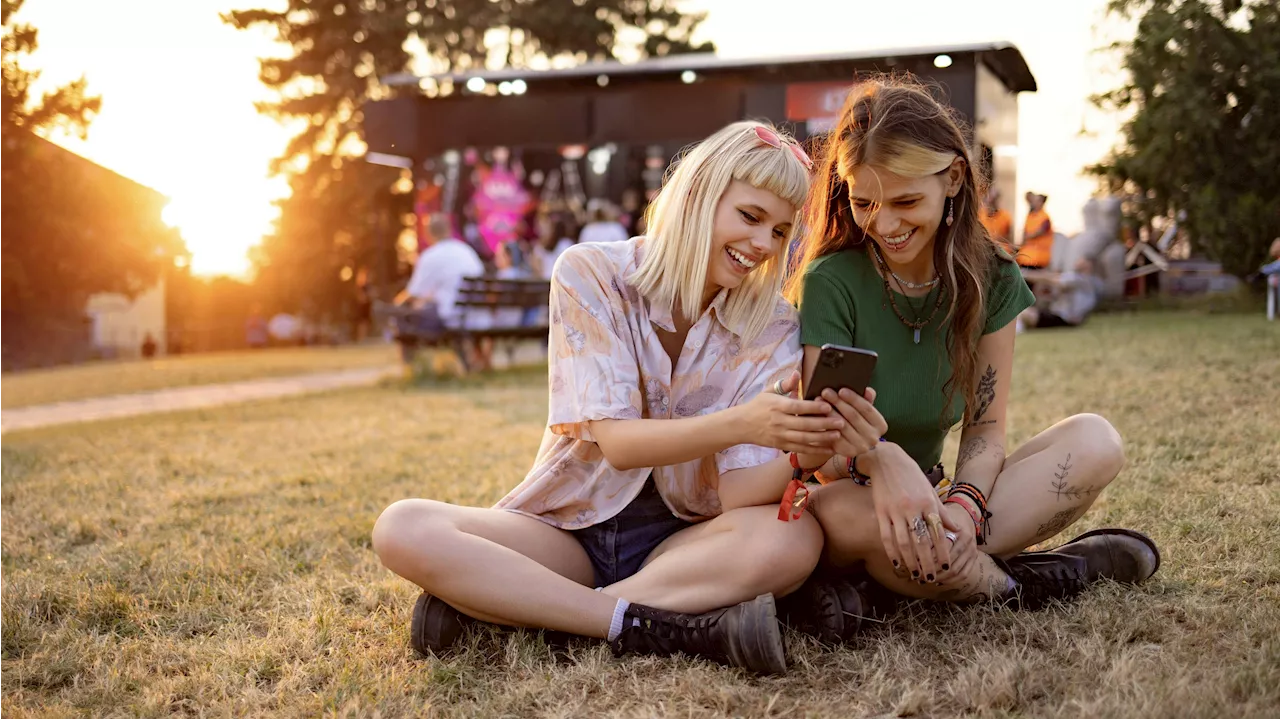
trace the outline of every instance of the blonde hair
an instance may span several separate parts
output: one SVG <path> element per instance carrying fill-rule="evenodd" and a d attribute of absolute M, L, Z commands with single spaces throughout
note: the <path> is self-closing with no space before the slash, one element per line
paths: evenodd
<path fill-rule="evenodd" d="M 761 126 L 776 132 L 785 144 L 796 142 L 788 135 L 760 122 L 746 121 L 731 124 L 684 152 L 646 213 L 647 228 L 644 259 L 629 281 L 649 300 L 681 311 L 686 318 L 696 319 L 701 313 L 717 205 L 733 179 L 772 193 L 799 209 L 803 205 L 810 185 L 810 174 L 788 147 L 775 148 L 761 141 L 753 129 Z M 748 341 L 758 336 L 773 319 L 781 287 L 786 248 L 792 233 L 788 233 L 781 251 L 752 271 L 738 288 L 729 290 L 725 305 L 725 322 Z"/>

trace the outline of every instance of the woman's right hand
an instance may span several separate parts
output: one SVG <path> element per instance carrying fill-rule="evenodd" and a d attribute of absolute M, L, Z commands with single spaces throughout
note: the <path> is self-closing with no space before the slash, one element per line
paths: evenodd
<path fill-rule="evenodd" d="M 795 372 L 781 384 L 785 394 L 780 395 L 769 388 L 748 402 L 739 406 L 739 420 L 743 429 L 743 443 L 775 448 L 787 452 L 828 455 L 834 452 L 834 445 L 840 438 L 846 421 L 833 412 L 832 406 L 823 400 L 807 401 L 795 397 L 800 381 L 799 373 Z"/>
<path fill-rule="evenodd" d="M 882 443 L 869 454 L 874 454 L 874 466 L 870 471 L 873 500 L 885 551 L 899 575 L 919 581 L 936 581 L 941 571 L 940 564 L 949 563 L 949 544 L 942 535 L 941 523 L 930 527 L 928 520 L 931 513 L 943 517 L 942 504 L 935 489 L 913 459 L 896 444 Z M 922 538 L 916 529 L 917 517 L 924 521 L 927 532 Z"/>

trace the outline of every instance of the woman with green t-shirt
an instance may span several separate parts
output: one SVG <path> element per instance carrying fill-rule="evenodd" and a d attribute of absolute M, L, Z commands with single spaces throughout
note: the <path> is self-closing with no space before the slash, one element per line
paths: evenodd
<path fill-rule="evenodd" d="M 844 389 L 837 409 L 856 427 L 873 401 L 888 428 L 879 446 L 856 457 L 836 456 L 816 473 L 825 486 L 813 492 L 811 505 L 825 532 L 828 565 L 837 568 L 862 564 L 877 583 L 902 596 L 953 601 L 1002 600 L 1026 607 L 1075 594 L 1099 577 L 1135 583 L 1153 575 L 1160 560 L 1155 544 L 1142 534 L 1121 528 L 1092 531 L 1051 552 L 1024 552 L 1025 548 L 1053 537 L 1079 519 L 1125 464 L 1121 438 L 1111 424 L 1095 414 L 1076 415 L 1053 425 L 1016 450 L 1006 453 L 1006 410 L 1013 360 L 1016 316 L 1035 301 L 1016 265 L 988 236 L 980 221 L 982 188 L 966 138 L 952 114 L 922 87 L 897 80 L 872 80 L 855 86 L 826 145 L 810 199 L 803 259 L 788 288 L 789 299 L 799 303 L 806 378 L 811 373 L 823 344 L 873 349 L 880 356 L 866 398 Z M 806 605 L 790 613 L 828 639 L 845 638 L 854 630 L 865 599 L 837 571 L 816 575 L 797 598 Z M 940 458 L 947 431 L 961 423 L 961 444 L 953 480 L 945 480 Z"/>

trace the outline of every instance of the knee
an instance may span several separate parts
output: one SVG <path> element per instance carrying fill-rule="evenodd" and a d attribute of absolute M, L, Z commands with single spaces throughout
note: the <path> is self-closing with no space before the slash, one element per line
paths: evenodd
<path fill-rule="evenodd" d="M 372 531 L 372 547 L 381 562 L 386 568 L 399 573 L 407 556 L 414 552 L 419 552 L 432 545 L 429 533 L 438 529 L 440 524 L 434 501 L 422 499 L 405 499 L 396 502 L 386 508 L 377 519 Z"/>
<path fill-rule="evenodd" d="M 858 495 L 864 490 L 833 492 L 824 490 L 825 494 L 821 494 L 820 508 L 817 514 L 824 536 L 825 546 L 834 558 L 861 559 L 871 550 L 880 545 L 878 523 L 874 510 L 869 504 L 869 499 Z"/>
<path fill-rule="evenodd" d="M 1068 421 L 1072 422 L 1075 430 L 1081 437 L 1082 446 L 1087 447 L 1090 455 L 1097 464 L 1099 473 L 1106 476 L 1108 481 L 1118 475 L 1126 461 L 1123 439 L 1119 433 L 1109 421 L 1100 415 L 1087 413 L 1073 416 Z"/>
<path fill-rule="evenodd" d="M 806 512 L 800 518 L 787 522 L 778 521 L 775 516 L 766 517 L 764 527 L 757 526 L 751 532 L 752 541 L 749 546 L 741 549 L 752 558 L 749 581 L 761 591 L 771 591 L 776 594 L 789 590 L 805 580 L 815 569 L 821 556 L 824 538 L 822 528 L 814 517 Z"/>

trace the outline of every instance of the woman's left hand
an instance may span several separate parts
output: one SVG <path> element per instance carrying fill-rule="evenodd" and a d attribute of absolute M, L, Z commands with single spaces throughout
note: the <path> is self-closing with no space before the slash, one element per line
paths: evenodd
<path fill-rule="evenodd" d="M 834 446 L 835 453 L 849 457 L 855 457 L 874 448 L 887 431 L 887 423 L 873 404 L 876 396 L 875 390 L 868 387 L 863 397 L 846 388 L 837 392 L 831 389 L 823 390 L 821 397 L 828 402 L 846 422 Z"/>
<path fill-rule="evenodd" d="M 946 584 L 964 576 L 980 553 L 976 541 L 976 529 L 971 516 L 964 508 L 957 504 L 944 502 L 941 513 L 944 526 L 946 530 L 955 534 L 957 538 L 949 547 L 949 566 L 941 571 L 935 580 L 940 584 Z"/>

